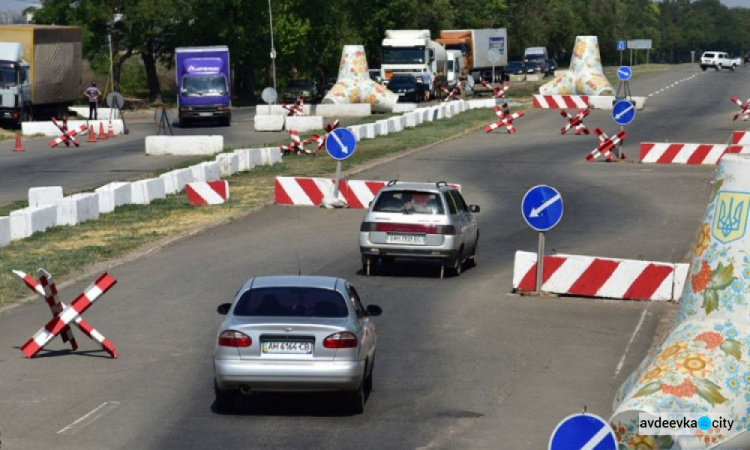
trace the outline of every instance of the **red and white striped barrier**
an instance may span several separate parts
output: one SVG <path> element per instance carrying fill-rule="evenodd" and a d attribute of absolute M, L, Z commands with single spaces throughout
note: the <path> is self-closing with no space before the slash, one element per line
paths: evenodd
<path fill-rule="evenodd" d="M 192 205 L 211 205 L 224 204 L 229 198 L 230 193 L 228 180 L 217 180 L 206 182 L 194 182 L 184 185 L 188 200 Z"/>
<path fill-rule="evenodd" d="M 293 104 L 289 105 L 283 102 L 281 106 L 289 111 L 288 116 L 305 116 L 303 109 L 304 109 L 304 96 L 300 95 Z"/>
<path fill-rule="evenodd" d="M 725 153 L 747 154 L 750 153 L 750 146 L 714 144 L 665 143 L 644 142 L 640 144 L 640 162 L 654 164 L 675 164 L 698 165 L 717 165 L 722 157 Z"/>
<path fill-rule="evenodd" d="M 74 350 L 78 347 L 72 335 L 69 325 L 72 321 L 90 338 L 96 341 L 114 358 L 119 356 L 113 344 L 84 320 L 81 316 L 98 298 L 116 284 L 115 279 L 104 273 L 68 306 L 59 300 L 56 287 L 49 274 L 41 268 L 39 271 L 41 283 L 37 283 L 33 278 L 21 271 L 12 271 L 23 280 L 30 289 L 46 299 L 54 317 L 20 348 L 29 359 L 34 356 L 57 335 L 62 333 L 63 341 L 70 341 Z"/>
<path fill-rule="evenodd" d="M 507 84 L 503 86 L 499 87 L 494 87 L 486 82 L 487 81 L 482 80 L 482 83 L 485 87 L 490 89 L 493 93 L 493 98 L 497 99 L 501 98 L 505 98 L 505 94 L 509 89 L 511 84 Z"/>
<path fill-rule="evenodd" d="M 533 96 L 533 106 L 540 108 L 551 109 L 562 109 L 575 108 L 584 109 L 589 107 L 589 96 L 559 95 L 541 95 L 537 94 Z"/>
<path fill-rule="evenodd" d="M 732 144 L 739 145 L 750 146 L 750 132 L 742 131 L 734 131 L 732 135 Z"/>
<path fill-rule="evenodd" d="M 544 261 L 541 291 L 546 292 L 573 296 L 640 300 L 679 300 L 688 271 L 689 265 L 609 258 L 601 258 L 573 255 L 544 256 Z M 518 291 L 534 291 L 536 286 L 537 255 L 533 252 L 516 251 L 513 278 L 513 288 Z"/>
<path fill-rule="evenodd" d="M 590 114 L 590 110 L 587 108 L 579 110 L 575 116 L 572 115 L 565 110 L 561 110 L 561 115 L 569 121 L 567 125 L 561 129 L 561 134 L 566 134 L 571 128 L 575 126 L 575 134 L 579 135 L 582 133 L 589 135 L 590 133 L 589 129 L 583 124 L 583 119 Z"/>
<path fill-rule="evenodd" d="M 524 116 L 524 112 L 519 110 L 511 114 L 507 102 L 503 104 L 502 109 L 498 107 L 494 107 L 494 112 L 499 119 L 495 122 L 485 127 L 485 131 L 489 133 L 501 126 L 505 126 L 509 134 L 515 134 L 516 131 L 513 125 L 513 120 Z"/>
<path fill-rule="evenodd" d="M 741 115 L 743 121 L 748 121 L 750 118 L 750 98 L 744 103 L 736 97 L 731 97 L 731 101 L 737 104 L 741 109 L 741 111 L 733 116 L 733 120 L 737 120 Z"/>
<path fill-rule="evenodd" d="M 324 198 L 333 196 L 334 180 L 326 178 L 294 177 L 277 177 L 275 183 L 275 204 L 314 206 L 320 206 Z M 349 208 L 368 208 L 370 203 L 381 189 L 386 185 L 387 181 L 359 180 L 339 180 L 339 199 L 343 199 L 347 204 Z M 456 184 L 448 184 L 460 191 L 461 186 Z"/>
<path fill-rule="evenodd" d="M 320 151 L 325 149 L 325 144 L 329 133 L 338 127 L 339 123 L 338 119 L 333 122 L 324 126 L 326 133 L 322 136 L 315 134 L 310 138 L 303 143 L 305 144 L 313 142 L 316 142 L 316 152 Z"/>
<path fill-rule="evenodd" d="M 612 162 L 614 158 L 613 157 L 611 151 L 614 147 L 624 140 L 628 136 L 624 130 L 619 131 L 616 135 L 611 138 L 606 135 L 600 128 L 596 128 L 594 132 L 597 136 L 600 142 L 598 147 L 589 153 L 586 157 L 587 161 L 592 162 L 596 160 L 600 156 L 604 156 L 607 162 Z M 626 157 L 622 153 L 621 158 Z"/>
<path fill-rule="evenodd" d="M 63 122 L 58 122 L 53 116 L 52 121 L 58 128 L 62 133 L 62 135 L 54 140 L 50 141 L 49 145 L 53 148 L 57 146 L 61 143 L 65 143 L 65 145 L 69 147 L 71 140 L 76 147 L 80 147 L 80 143 L 75 137 L 78 133 L 82 133 L 88 129 L 87 125 L 85 124 L 80 125 L 78 129 L 75 129 L 68 131 L 67 124 L 67 119 L 63 119 Z"/>
<path fill-rule="evenodd" d="M 442 100 L 445 102 L 449 102 L 460 92 L 460 88 L 459 84 L 456 84 L 453 89 L 449 91 L 446 87 L 440 86 L 441 91 L 445 93 L 446 97 Z M 459 99 L 457 96 L 455 99 Z"/>

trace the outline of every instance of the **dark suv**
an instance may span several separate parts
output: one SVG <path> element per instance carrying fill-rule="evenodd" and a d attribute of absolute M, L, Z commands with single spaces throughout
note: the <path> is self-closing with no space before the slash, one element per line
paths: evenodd
<path fill-rule="evenodd" d="M 400 101 L 421 102 L 424 98 L 425 86 L 413 76 L 408 74 L 394 74 L 388 82 L 387 87 L 390 91 L 398 95 Z"/>

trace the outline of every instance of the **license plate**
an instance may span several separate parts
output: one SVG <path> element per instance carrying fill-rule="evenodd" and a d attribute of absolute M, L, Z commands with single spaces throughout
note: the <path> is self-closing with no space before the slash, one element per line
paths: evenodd
<path fill-rule="evenodd" d="M 387 240 L 388 243 L 399 243 L 408 244 L 423 245 L 425 242 L 425 235 L 400 234 L 389 234 Z"/>
<path fill-rule="evenodd" d="M 201 117 L 211 117 L 213 114 L 209 112 L 202 112 L 198 114 Z"/>
<path fill-rule="evenodd" d="M 263 353 L 274 354 L 312 354 L 313 346 L 312 342 L 288 341 L 267 341 L 262 343 L 262 349 Z"/>
<path fill-rule="evenodd" d="M 403 97 L 407 94 L 403 93 L 398 93 L 397 95 L 400 97 Z"/>

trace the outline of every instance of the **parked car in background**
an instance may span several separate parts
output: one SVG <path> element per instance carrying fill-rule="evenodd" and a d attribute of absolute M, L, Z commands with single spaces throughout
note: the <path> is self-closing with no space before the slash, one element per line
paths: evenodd
<path fill-rule="evenodd" d="M 329 78 L 327 78 L 325 83 L 323 84 L 321 88 L 322 92 L 321 95 L 321 99 L 325 97 L 333 86 L 337 83 L 337 78 L 333 77 Z"/>
<path fill-rule="evenodd" d="M 317 84 L 308 79 L 293 79 L 288 82 L 281 92 L 281 100 L 285 102 L 294 102 L 300 95 L 304 96 L 306 102 L 315 103 L 322 99 Z"/>
<path fill-rule="evenodd" d="M 433 183 L 404 183 L 393 180 L 382 188 L 366 213 L 360 228 L 360 248 L 364 273 L 369 276 L 375 269 L 379 259 L 387 263 L 396 258 L 407 258 L 441 261 L 440 277 L 443 278 L 446 268 L 456 276 L 460 274 L 465 263 L 470 260 L 475 265 L 477 260 L 479 232 L 477 223 L 473 215 L 481 210 L 478 205 L 467 205 L 459 191 L 443 182 Z"/>
<path fill-rule="evenodd" d="M 425 87 L 423 83 L 418 81 L 415 77 L 410 74 L 395 74 L 390 79 L 388 83 L 388 89 L 399 96 L 399 101 L 406 101 L 418 103 L 424 99 L 425 91 Z"/>
<path fill-rule="evenodd" d="M 507 65 L 506 65 L 504 69 L 503 76 L 504 81 L 510 81 L 510 75 L 523 75 L 527 73 L 527 70 L 524 61 L 509 61 Z"/>
<path fill-rule="evenodd" d="M 547 62 L 548 68 L 548 72 L 550 76 L 554 76 L 556 71 L 557 67 L 556 61 L 553 59 L 548 59 Z"/>
<path fill-rule="evenodd" d="M 364 307 L 358 294 L 352 285 L 344 279 L 320 276 L 269 276 L 252 278 L 243 285 L 231 303 L 223 303 L 216 311 L 226 316 L 217 333 L 214 356 L 216 408 L 221 412 L 231 411 L 238 396 L 258 391 L 281 392 L 337 392 L 343 394 L 350 412 L 358 414 L 363 412 L 366 396 L 371 389 L 377 342 L 376 328 L 369 318 L 382 314 L 381 308 L 374 305 Z"/>
<path fill-rule="evenodd" d="M 730 58 L 726 52 L 708 51 L 702 54 L 700 62 L 700 68 L 704 71 L 709 68 L 713 68 L 718 71 L 722 69 L 728 69 L 734 71 L 736 67 L 740 66 L 742 64 L 740 58 Z"/>
<path fill-rule="evenodd" d="M 378 83 L 382 83 L 381 69 L 377 68 L 370 68 L 369 71 L 369 75 L 372 80 Z"/>

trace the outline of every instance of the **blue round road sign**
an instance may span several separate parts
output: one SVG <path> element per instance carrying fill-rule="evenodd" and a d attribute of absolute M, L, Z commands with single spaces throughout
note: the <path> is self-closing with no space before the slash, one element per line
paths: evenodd
<path fill-rule="evenodd" d="M 618 40 L 617 43 L 617 50 L 620 51 L 625 51 L 626 49 L 626 41 L 624 40 Z"/>
<path fill-rule="evenodd" d="M 544 185 L 539 185 L 530 189 L 524 196 L 522 203 L 522 213 L 525 220 L 530 227 L 538 231 L 544 232 L 556 226 L 562 218 L 563 212 L 563 201 L 559 192 L 554 188 Z"/>
<path fill-rule="evenodd" d="M 549 450 L 616 450 L 617 446 L 615 436 L 613 431 L 609 424 L 601 418 L 592 414 L 583 413 L 572 415 L 564 419 L 556 428 L 553 432 L 549 444 Z"/>
<path fill-rule="evenodd" d="M 337 128 L 329 133 L 326 139 L 326 150 L 331 157 L 337 160 L 343 160 L 349 157 L 354 153 L 357 143 L 356 138 L 352 132 L 345 128 Z"/>
<path fill-rule="evenodd" d="M 618 78 L 622 81 L 628 81 L 632 76 L 632 70 L 630 67 L 626 66 L 622 66 L 618 69 L 617 74 Z"/>
<path fill-rule="evenodd" d="M 632 122 L 635 117 L 636 111 L 634 103 L 628 100 L 619 100 L 614 104 L 612 111 L 612 115 L 613 119 L 617 124 L 622 125 L 626 125 Z"/>

